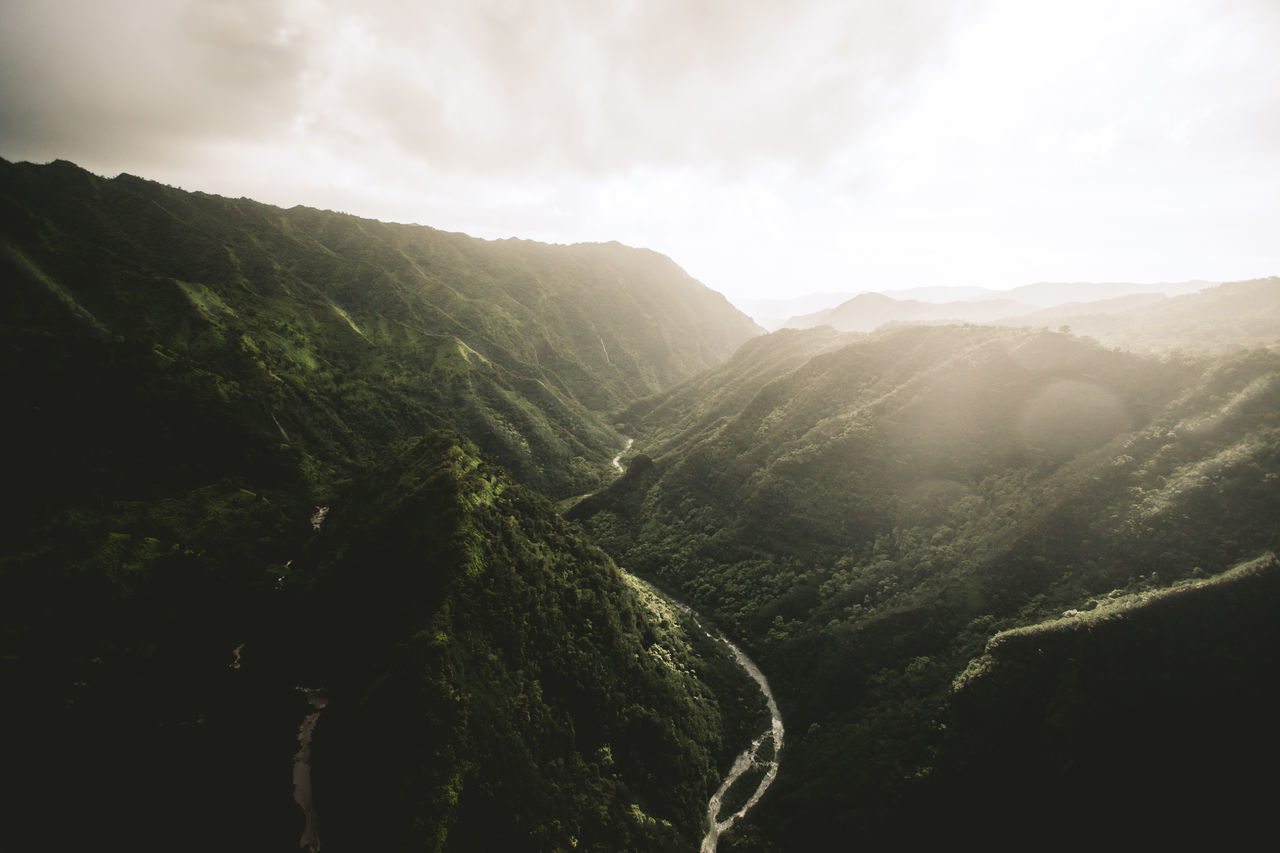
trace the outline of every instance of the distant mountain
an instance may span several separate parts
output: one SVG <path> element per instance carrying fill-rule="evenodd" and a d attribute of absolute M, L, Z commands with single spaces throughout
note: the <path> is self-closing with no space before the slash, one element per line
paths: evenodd
<path fill-rule="evenodd" d="M 916 300 L 941 303 L 989 301 L 1006 299 L 1036 307 L 1050 307 L 1069 302 L 1089 302 L 1136 294 L 1154 294 L 1172 296 L 1194 293 L 1219 283 L 1210 281 L 1195 280 L 1183 282 L 1146 283 L 1109 282 L 1040 282 L 1003 290 L 976 287 L 956 286 L 919 287 L 900 290 L 885 290 L 879 292 L 899 300 Z"/>
<path fill-rule="evenodd" d="M 867 293 L 858 296 L 836 307 L 805 316 L 791 318 L 784 325 L 789 328 L 810 328 L 822 325 L 830 325 L 839 330 L 871 332 L 889 323 L 919 323 L 954 322 L 986 323 L 1028 309 L 1026 304 L 1007 299 L 971 302 L 932 303 L 913 300 L 898 300 L 881 294 Z"/>
<path fill-rule="evenodd" d="M 895 290 L 882 290 L 878 292 L 898 300 L 914 300 L 940 303 L 985 301 L 1011 298 L 1010 291 L 970 286 L 926 286 Z"/>
<path fill-rule="evenodd" d="M 1033 285 L 1008 292 L 1009 299 L 937 303 L 898 299 L 882 294 L 862 294 L 833 308 L 789 320 L 786 327 L 803 329 L 828 324 L 839 330 L 868 332 L 892 324 L 976 323 L 1020 327 L 1068 327 L 1076 333 L 1091 336 L 1108 345 L 1147 351 L 1161 351 L 1178 348 L 1221 350 L 1274 343 L 1280 340 L 1280 278 L 1199 287 L 1203 282 L 1132 287 L 1161 288 L 1174 293 L 1195 288 L 1194 292 L 1172 296 L 1156 292 L 1135 292 L 1089 301 L 1073 301 L 1034 309 L 1035 304 L 1067 294 L 1083 297 L 1131 285 Z"/>
<path fill-rule="evenodd" d="M 1174 349 L 1228 351 L 1253 346 L 1280 346 L 1280 278 L 1227 283 L 1182 296 L 1137 295 L 1121 299 L 1096 302 L 1067 304 L 1026 315 L 1003 318 L 1000 323 L 1010 325 L 1049 326 L 1067 325 L 1074 333 L 1090 336 L 1109 346 L 1138 350 L 1159 352 Z"/>
<path fill-rule="evenodd" d="M 739 300 L 739 306 L 762 326 L 771 331 L 781 327 L 787 318 L 802 314 L 809 314 L 835 306 L 855 296 L 856 292 L 829 292 L 825 293 L 811 293 L 789 298 Z"/>
<path fill-rule="evenodd" d="M 1132 294 L 1159 294 L 1174 296 L 1195 293 L 1221 282 L 1201 280 L 1192 280 L 1184 282 L 1152 283 L 1075 282 L 1068 283 L 1056 282 L 1040 282 L 1014 288 L 1006 293 L 1007 298 L 1041 307 L 1050 307 L 1069 302 L 1082 302 L 1109 299 Z"/>
<path fill-rule="evenodd" d="M 887 297 L 897 302 L 916 302 L 953 305 L 949 310 L 937 312 L 915 308 L 904 309 L 904 315 L 884 322 L 946 321 L 965 322 L 987 322 L 1001 315 L 998 309 L 989 310 L 969 303 L 1003 303 L 1016 314 L 1076 302 L 1092 302 L 1136 294 L 1175 296 L 1198 292 L 1217 283 L 1207 280 L 1169 283 L 1106 283 L 1090 282 L 1068 283 L 1042 282 L 1004 290 L 970 286 L 927 286 L 902 289 L 866 289 L 850 292 L 813 293 L 786 299 L 741 301 L 742 307 L 767 329 L 773 331 L 782 328 L 808 328 L 829 323 L 843 330 L 873 330 L 876 326 L 868 326 L 870 319 L 859 317 L 857 309 L 844 309 L 845 304 L 852 300 L 874 295 Z"/>

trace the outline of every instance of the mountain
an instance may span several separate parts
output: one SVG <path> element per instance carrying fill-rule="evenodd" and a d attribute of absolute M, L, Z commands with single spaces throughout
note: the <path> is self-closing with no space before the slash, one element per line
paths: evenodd
<path fill-rule="evenodd" d="M 843 303 L 857 294 L 849 292 L 826 292 L 824 293 L 811 293 L 783 299 L 753 299 L 740 301 L 740 307 L 750 315 L 764 328 L 773 331 L 781 327 L 788 317 L 820 311 Z"/>
<path fill-rule="evenodd" d="M 1205 280 L 1190 280 L 1182 282 L 1148 283 L 1122 282 L 1042 282 L 1016 287 L 1007 292 L 1006 296 L 1016 301 L 1047 308 L 1069 302 L 1083 302 L 1103 300 L 1134 294 L 1161 294 L 1169 297 L 1192 294 L 1219 283 Z"/>
<path fill-rule="evenodd" d="M 1010 325 L 1067 325 L 1077 334 L 1089 335 L 1105 345 L 1129 349 L 1158 352 L 1175 349 L 1229 351 L 1247 347 L 1280 345 L 1280 278 L 1271 278 L 1226 283 L 1191 294 L 1172 297 L 1137 295 L 1121 299 L 1084 303 L 1071 303 L 1025 315 L 1004 318 L 999 322 Z"/>
<path fill-rule="evenodd" d="M 138 849 L 691 850 L 704 836 L 709 797 L 763 725 L 778 726 L 758 762 L 726 790 L 725 813 L 770 779 L 764 798 L 720 837 L 720 850 L 760 851 L 1075 843 L 1096 825 L 1127 846 L 1204 840 L 1236 847 L 1270 828 L 1258 769 L 1280 758 L 1267 692 L 1280 650 L 1274 617 L 1280 536 L 1280 354 L 1275 348 L 1276 279 L 1230 283 L 1182 295 L 1131 295 L 1040 310 L 1027 301 L 1016 325 L 946 325 L 955 308 L 864 293 L 851 312 L 879 330 L 789 329 L 768 334 L 662 256 L 613 244 L 568 246 L 502 241 L 184 192 L 127 175 L 104 180 L 71 165 L 0 164 L 0 371 L 10 446 L 0 566 L 0 671 L 8 794 L 7 847 L 56 851 L 106 843 Z M 717 628 L 748 652 L 760 671 L 725 652 Z"/>
<path fill-rule="evenodd" d="M 821 325 L 830 325 L 842 331 L 860 331 L 869 332 L 889 323 L 950 322 L 989 323 L 1012 314 L 1027 310 L 1027 305 L 1011 299 L 937 303 L 897 299 L 877 293 L 865 293 L 832 308 L 812 314 L 789 319 L 784 325 L 791 328 L 809 328 Z"/>
<path fill-rule="evenodd" d="M 1097 302 L 1140 294 L 1154 297 L 1188 295 L 1213 286 L 1217 282 L 1197 281 L 1158 283 L 1041 282 L 1004 290 L 970 286 L 926 286 L 901 289 L 877 290 L 866 289 L 845 293 L 812 293 L 786 299 L 744 300 L 741 306 L 770 332 L 785 327 L 800 328 L 829 324 L 843 330 L 872 331 L 884 322 L 987 322 L 1014 314 L 1061 306 L 1068 303 Z M 885 316 L 884 301 L 867 297 L 886 297 L 896 303 L 911 303 L 899 306 L 893 316 Z M 944 309 L 922 306 L 916 303 L 951 306 Z M 854 306 L 846 305 L 857 300 Z"/>
<path fill-rule="evenodd" d="M 695 282 L 664 256 L 615 244 L 552 246 L 516 240 L 489 242 L 423 227 L 386 224 L 302 208 L 283 210 L 254 202 L 188 193 L 125 175 L 107 181 L 62 162 L 46 166 L 0 163 L 0 223 L 4 236 L 6 378 L 28 406 L 29 439 L 58 434 L 73 457 L 64 464 L 79 471 L 104 455 L 163 452 L 175 474 L 201 464 L 189 450 L 213 446 L 196 422 L 157 436 L 153 417 L 180 388 L 192 409 L 220 410 L 265 458 L 291 452 L 316 469 L 338 461 L 362 464 L 391 442 L 429 428 L 459 428 L 525 482 L 551 494 L 579 493 L 597 485 L 614 448 L 623 442 L 609 427 L 607 413 L 721 361 L 759 330 L 720 295 Z M 94 421 L 98 439 L 78 425 Z M 40 378 L 38 387 L 23 386 L 26 375 Z"/>
<path fill-rule="evenodd" d="M 980 302 L 1005 299 L 1039 308 L 1048 308 L 1070 302 L 1091 302 L 1138 294 L 1176 296 L 1195 293 L 1219 283 L 1202 280 L 1193 280 L 1182 282 L 1147 283 L 1123 282 L 1039 282 L 1002 290 L 968 286 L 938 286 L 879 291 L 884 295 L 900 300 L 917 300 L 937 303 Z"/>
<path fill-rule="evenodd" d="M 324 631 L 312 650 L 315 682 L 325 685 L 326 705 L 317 723 L 312 751 L 313 790 L 324 849 L 693 849 L 701 838 L 706 799 L 719 783 L 718 764 L 750 735 L 725 728 L 721 706 L 751 698 L 734 679 L 735 667 L 699 632 L 685 630 L 679 615 L 625 578 L 607 557 L 551 511 L 550 503 L 499 476 L 454 436 L 436 434 L 360 485 L 290 570 L 316 600 L 305 610 Z"/>
<path fill-rule="evenodd" d="M 66 566 L 9 561 L 5 568 L 6 683 L 11 691 L 5 721 L 24 737 L 6 750 L 7 773 L 24 784 L 3 834 L 26 849 L 70 849 L 100 838 L 129 838 L 132 849 L 297 849 L 300 834 L 308 850 L 476 849 L 692 849 L 701 835 L 704 803 L 761 709 L 732 661 L 698 632 L 684 629 L 681 614 L 633 586 L 607 557 L 554 514 L 547 500 L 506 479 L 457 434 L 432 433 L 357 479 L 341 502 L 316 523 L 297 518 L 290 559 L 270 565 L 237 543 L 206 543 L 205 549 L 113 535 L 127 563 Z M 137 558 L 146 548 L 162 554 L 150 563 Z"/>
<path fill-rule="evenodd" d="M 1274 669 L 1280 640 L 1272 610 L 1280 590 L 1280 564 L 1271 554 L 1212 577 L 1187 578 L 1166 589 L 1109 595 L 1082 611 L 1069 610 L 1042 623 L 997 634 L 953 687 L 952 712 L 930 791 L 920 811 L 932 827 L 971 827 L 973 814 L 998 804 L 1003 819 L 984 828 L 985 843 L 1014 847 L 1069 815 L 1108 816 L 1109 842 L 1124 846 L 1155 843 L 1248 846 L 1258 827 L 1254 816 L 1265 812 L 1266 790 L 1243 767 L 1251 758 L 1278 754 L 1280 741 L 1267 717 L 1272 693 L 1266 673 Z M 1188 804 L 1187 818 L 1161 819 L 1175 802 Z"/>
<path fill-rule="evenodd" d="M 1280 279 L 1271 278 L 1209 286 L 1206 282 L 1191 282 L 1181 286 L 1132 285 L 1136 291 L 1103 299 L 1064 302 L 1036 309 L 1031 307 L 1068 294 L 1080 297 L 1124 289 L 1127 285 L 1033 285 L 1009 291 L 1009 299 L 936 303 L 897 299 L 881 294 L 862 294 L 834 308 L 790 319 L 785 325 L 794 329 L 830 325 L 839 330 L 868 332 L 892 324 L 979 323 L 1018 327 L 1068 327 L 1076 333 L 1092 337 L 1109 346 L 1155 352 L 1184 348 L 1222 351 L 1276 343 L 1280 312 Z M 1195 292 L 1172 296 L 1147 291 L 1160 286 L 1175 293 L 1203 284 L 1207 286 Z"/>
<path fill-rule="evenodd" d="M 1000 792 L 1016 792 L 1021 778 L 975 745 L 996 743 L 1001 731 L 979 723 L 1030 708 L 1028 721 L 1061 720 L 1064 740 L 1038 729 L 1036 744 L 999 739 L 1001 757 L 1036 748 L 1067 762 L 1082 739 L 1116 719 L 1150 719 L 1163 735 L 1187 719 L 1160 704 L 1165 696 L 1258 695 L 1229 682 L 1276 659 L 1275 633 L 1260 630 L 1275 599 L 1231 594 L 1195 624 L 1239 619 L 1239 633 L 1199 634 L 1161 659 L 1140 658 L 1129 631 L 1100 627 L 1088 634 L 1090 660 L 1110 659 L 1113 673 L 1143 671 L 1158 683 L 1189 679 L 1147 699 L 1080 675 L 1080 693 L 1038 694 L 1034 664 L 963 698 L 952 687 L 961 674 L 1001 635 L 1123 596 L 1152 596 L 1276 552 L 1280 540 L 1273 510 L 1280 500 L 1280 354 L 1264 350 L 1163 359 L 1118 352 L 1063 333 L 990 327 L 917 326 L 865 335 L 822 329 L 776 333 L 753 341 L 725 365 L 627 411 L 638 454 L 632 472 L 571 511 L 619 562 L 664 580 L 740 639 L 770 678 L 792 735 L 777 783 L 742 833 L 743 849 L 821 849 L 835 844 L 896 844 L 912 826 L 948 838 L 999 837 L 1006 827 L 1026 825 L 974 783 L 1000 778 Z M 1215 730 L 1178 731 L 1184 768 L 1171 759 L 1145 768 L 1125 764 L 1127 785 L 1166 792 L 1198 789 L 1197 767 L 1229 771 L 1230 791 L 1240 791 L 1257 756 L 1278 757 L 1256 707 L 1244 707 L 1233 743 L 1255 745 L 1209 766 Z M 1031 778 L 1053 791 L 1104 784 L 1117 756 L 1093 751 L 1088 766 L 1041 763 Z M 1097 800 L 1045 801 L 1035 814 L 1045 821 L 1081 818 L 1070 806 Z M 1205 829 L 1226 818 L 1223 797 L 1214 808 L 1178 824 Z M 1147 828 L 1136 810 L 1111 821 L 1130 834 Z M 1120 728 L 1105 741 L 1118 751 L 1142 734 Z M 1177 630 L 1180 617 L 1161 616 L 1150 637 Z M 948 795 L 966 791 L 967 813 L 945 807 Z M 1217 592 L 1180 603 L 1193 611 Z M 1064 645 L 1054 667 L 1073 657 Z"/>
<path fill-rule="evenodd" d="M 126 175 L 107 181 L 62 161 L 46 166 L 0 163 L 0 347 L 11 457 L 4 496 L 6 531 L 0 555 L 0 673 L 8 687 L 3 722 L 15 733 L 3 755 L 9 777 L 20 784 L 4 835 L 13 847 L 58 850 L 115 841 L 137 849 L 298 849 L 349 849 L 673 849 L 697 845 L 709 793 L 766 711 L 754 683 L 671 606 L 630 582 L 605 555 L 555 515 L 548 500 L 600 487 L 623 440 L 612 422 L 617 410 L 720 362 L 760 330 L 663 256 L 614 244 L 566 246 L 500 241 L 182 191 Z"/>
<path fill-rule="evenodd" d="M 1005 291 L 973 286 L 922 286 L 903 289 L 875 291 L 898 300 L 913 300 L 938 303 L 988 301 L 1009 298 L 1009 291 Z"/>

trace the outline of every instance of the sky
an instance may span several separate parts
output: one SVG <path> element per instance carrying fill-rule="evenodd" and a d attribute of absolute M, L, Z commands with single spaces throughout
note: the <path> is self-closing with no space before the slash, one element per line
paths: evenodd
<path fill-rule="evenodd" d="M 13 161 L 67 159 L 106 177 L 126 172 L 179 187 L 289 206 L 300 204 L 494 238 L 513 236 L 556 243 L 616 240 L 666 253 L 695 277 L 739 303 L 823 291 L 851 292 L 945 285 L 1007 288 L 1038 281 L 1221 281 L 1280 274 L 1280 0 L 540 0 L 4 0 L 0 34 L 0 157 Z"/>

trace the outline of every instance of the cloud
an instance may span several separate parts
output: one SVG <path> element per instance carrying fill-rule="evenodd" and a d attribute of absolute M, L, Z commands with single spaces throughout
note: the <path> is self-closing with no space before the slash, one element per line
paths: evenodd
<path fill-rule="evenodd" d="M 998 0 L 833 3 L 822 0 L 540 0 L 260 0 L 120 0 L 106 5 L 63 0 L 9 0 L 0 40 L 0 157 L 42 160 L 65 156 L 106 175 L 125 170 L 190 188 L 290 204 L 301 203 L 493 236 L 518 235 L 557 242 L 613 238 L 665 251 L 714 287 L 740 292 L 945 283 L 1017 284 L 1036 279 L 1229 277 L 1273 273 L 1280 187 L 1280 66 L 1271 59 L 1280 35 L 1280 7 L 1271 0 L 1149 0 L 1028 3 Z"/>
<path fill-rule="evenodd" d="M 513 3 L 467 2 L 328 6 L 324 54 L 342 58 L 317 71 L 309 126 L 322 133 L 352 132 L 394 147 L 400 156 L 507 175 L 613 174 L 644 164 L 712 165 L 736 171 L 765 159 L 820 164 L 872 118 L 885 97 L 928 56 L 948 24 L 933 4 L 868 4 L 867 21 L 833 4 L 658 1 L 641 3 Z"/>
<path fill-rule="evenodd" d="M 296 5 L 285 0 L 246 5 L 215 0 L 176 4 L 158 0 L 133 0 L 127 3 L 82 3 L 72 0 L 8 3 L 0 48 L 4 58 L 0 65 L 0 142 L 6 149 L 63 151 L 90 159 L 180 159 L 185 146 L 210 139 L 270 134 L 286 121 L 300 94 L 299 86 L 308 60 L 306 30 L 291 23 Z"/>

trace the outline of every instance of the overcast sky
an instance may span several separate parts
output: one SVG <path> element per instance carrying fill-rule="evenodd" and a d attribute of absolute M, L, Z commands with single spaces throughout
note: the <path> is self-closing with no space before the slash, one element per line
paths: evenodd
<path fill-rule="evenodd" d="M 559 243 L 613 239 L 667 253 L 697 278 L 737 300 L 823 291 L 954 285 L 1009 287 L 1041 280 L 1147 281 L 1226 280 L 1280 273 L 1280 0 L 846 1 L 611 0 L 4 0 L 0 33 L 0 156 L 10 160 L 68 159 L 102 175 L 127 172 L 193 190 L 326 208 L 491 237 L 516 236 Z"/>

